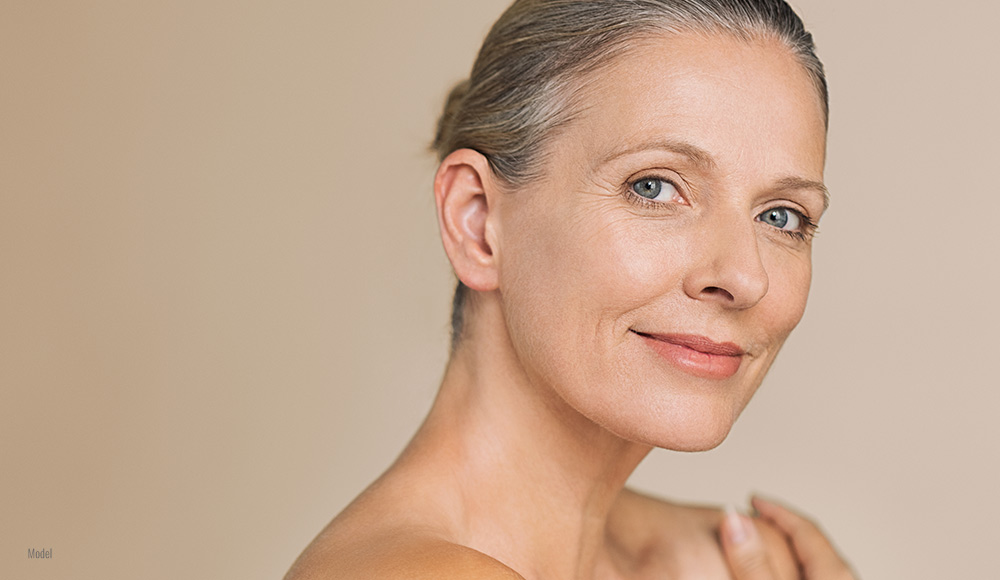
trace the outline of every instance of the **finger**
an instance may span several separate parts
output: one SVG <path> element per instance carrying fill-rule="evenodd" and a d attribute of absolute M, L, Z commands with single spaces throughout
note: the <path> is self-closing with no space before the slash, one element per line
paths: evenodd
<path fill-rule="evenodd" d="M 772 568 L 766 554 L 764 543 L 756 527 L 749 518 L 738 513 L 731 507 L 727 507 L 725 516 L 720 526 L 720 535 L 724 553 L 735 580 L 774 580 L 778 577 Z"/>
<path fill-rule="evenodd" d="M 807 578 L 852 578 L 850 569 L 846 563 L 839 555 L 834 547 L 817 525 L 810 520 L 777 503 L 756 496 L 750 501 L 761 517 L 771 522 L 788 537 Z"/>

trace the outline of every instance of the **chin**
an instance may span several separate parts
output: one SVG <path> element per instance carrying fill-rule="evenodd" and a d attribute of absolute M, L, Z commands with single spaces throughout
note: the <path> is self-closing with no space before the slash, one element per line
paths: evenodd
<path fill-rule="evenodd" d="M 731 409 L 700 409 L 696 412 L 690 408 L 685 411 L 675 407 L 672 412 L 658 413 L 647 417 L 645 421 L 634 423 L 625 438 L 652 446 L 679 452 L 694 452 L 707 451 L 719 446 L 729 434 L 737 416 Z"/>
<path fill-rule="evenodd" d="M 708 451 L 717 447 L 727 438 L 730 429 L 727 428 L 721 433 L 714 432 L 693 434 L 691 436 L 678 438 L 672 438 L 657 442 L 654 446 L 672 451 L 685 452 L 699 452 Z"/>

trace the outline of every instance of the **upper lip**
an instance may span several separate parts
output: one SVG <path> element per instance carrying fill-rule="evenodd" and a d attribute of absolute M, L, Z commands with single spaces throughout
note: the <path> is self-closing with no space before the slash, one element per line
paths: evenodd
<path fill-rule="evenodd" d="M 727 356 L 743 356 L 747 352 L 732 342 L 716 342 L 706 337 L 698 335 L 682 334 L 658 334 L 633 331 L 642 336 L 685 347 L 700 352 L 712 355 Z"/>

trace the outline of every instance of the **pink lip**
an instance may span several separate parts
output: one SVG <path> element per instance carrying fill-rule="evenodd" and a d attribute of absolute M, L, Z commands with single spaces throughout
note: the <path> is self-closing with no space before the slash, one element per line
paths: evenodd
<path fill-rule="evenodd" d="M 694 335 L 676 334 L 649 334 L 633 331 L 643 339 L 649 347 L 681 370 L 698 377 L 712 379 L 723 379 L 731 377 L 739 370 L 745 351 L 734 343 L 718 343 L 706 337 Z"/>

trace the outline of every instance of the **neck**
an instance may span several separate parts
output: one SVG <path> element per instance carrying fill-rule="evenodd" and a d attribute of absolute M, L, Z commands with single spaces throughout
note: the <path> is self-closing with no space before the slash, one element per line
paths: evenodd
<path fill-rule="evenodd" d="M 472 333 L 452 356 L 432 411 L 398 464 L 398 468 L 424 470 L 435 480 L 458 541 L 494 557 L 529 577 L 560 578 L 593 578 L 597 568 L 607 564 L 605 542 L 607 517 L 629 476 L 651 447 L 621 439 L 577 413 L 548 386 L 533 384 L 525 374 L 504 332 Z"/>

